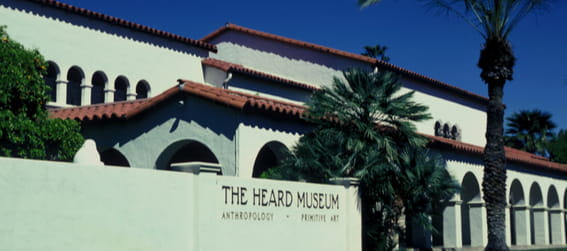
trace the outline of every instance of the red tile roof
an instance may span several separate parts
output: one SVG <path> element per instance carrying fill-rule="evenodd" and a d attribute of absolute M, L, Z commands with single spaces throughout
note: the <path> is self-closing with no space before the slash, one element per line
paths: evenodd
<path fill-rule="evenodd" d="M 192 39 L 171 33 L 159 30 L 132 22 L 97 12 L 92 11 L 87 9 L 81 8 L 68 4 L 53 0 L 28 0 L 34 2 L 75 14 L 83 16 L 123 27 L 156 36 L 195 46 L 206 50 L 216 52 L 217 50 L 216 46 L 200 40 Z"/>
<path fill-rule="evenodd" d="M 207 58 L 201 61 L 205 65 L 217 68 L 226 72 L 232 72 L 239 73 L 245 75 L 262 78 L 265 79 L 282 83 L 289 86 L 309 90 L 317 90 L 320 89 L 314 86 L 284 78 L 270 74 L 251 69 L 238 64 L 236 64 L 220 60 L 211 58 Z"/>
<path fill-rule="evenodd" d="M 159 95 L 152 98 L 132 101 L 127 101 L 70 108 L 65 108 L 49 109 L 50 118 L 72 119 L 82 121 L 91 121 L 111 119 L 129 119 L 151 108 L 175 95 L 182 93 L 190 94 L 235 108 L 249 112 L 266 112 L 275 115 L 282 115 L 299 119 L 305 107 L 296 104 L 270 99 L 241 92 L 214 87 L 197 83 L 187 80 L 179 80 L 180 85 L 169 89 Z"/>
<path fill-rule="evenodd" d="M 435 79 L 416 73 L 395 65 L 377 59 L 364 56 L 323 46 L 319 45 L 272 34 L 251 29 L 233 24 L 228 23 L 223 27 L 209 34 L 200 40 L 207 42 L 211 42 L 215 38 L 228 31 L 234 31 L 260 37 L 267 39 L 285 43 L 300 47 L 331 54 L 379 66 L 391 71 L 401 74 L 405 77 L 429 83 L 435 86 L 457 94 L 463 97 L 466 97 L 482 103 L 487 103 L 488 98 L 479 95 Z"/>
<path fill-rule="evenodd" d="M 512 148 L 508 147 L 505 147 L 506 157 L 509 162 L 513 162 L 530 165 L 536 166 L 551 170 L 567 173 L 567 164 L 556 163 L 551 161 L 547 158 Z M 481 156 L 484 150 L 484 147 L 474 145 L 458 141 L 440 137 L 428 135 L 426 135 L 431 141 L 432 146 L 434 146 L 447 149 L 455 151 L 463 152 Z"/>
<path fill-rule="evenodd" d="M 180 85 L 169 89 L 160 95 L 147 99 L 77 107 L 75 108 L 62 108 L 49 110 L 50 118 L 72 119 L 83 121 L 92 121 L 112 119 L 129 119 L 148 110 L 175 95 L 182 94 L 194 95 L 198 97 L 206 99 L 241 110 L 245 112 L 259 112 L 265 114 L 275 115 L 290 118 L 300 119 L 307 107 L 286 102 L 257 96 L 235 91 L 205 85 L 186 80 L 179 80 Z M 550 161 L 546 158 L 512 148 L 505 147 L 506 155 L 508 161 L 528 165 L 532 167 L 538 167 L 553 171 L 567 173 L 567 165 L 553 162 Z M 432 147 L 471 154 L 479 156 L 483 154 L 483 147 L 445 138 L 423 134 L 430 139 Z"/>

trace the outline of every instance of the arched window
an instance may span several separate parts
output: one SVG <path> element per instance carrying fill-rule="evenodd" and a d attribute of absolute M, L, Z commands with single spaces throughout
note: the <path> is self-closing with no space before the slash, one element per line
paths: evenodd
<path fill-rule="evenodd" d="M 275 141 L 270 142 L 265 144 L 260 150 L 256 158 L 253 169 L 252 177 L 256 178 L 261 176 L 264 172 L 272 168 L 276 167 L 280 165 L 282 160 L 286 157 L 289 151 L 285 145 L 279 142 Z"/>
<path fill-rule="evenodd" d="M 456 140 L 460 140 L 461 136 L 461 133 L 459 128 L 455 125 L 453 125 L 451 129 L 451 139 Z"/>
<path fill-rule="evenodd" d="M 59 76 L 60 72 L 59 68 L 57 64 L 51 61 L 47 61 L 48 66 L 47 67 L 47 72 L 45 76 L 44 77 L 46 84 L 51 88 L 48 92 L 50 102 L 51 101 L 56 101 L 56 90 L 57 80 Z"/>
<path fill-rule="evenodd" d="M 141 80 L 137 83 L 136 88 L 136 99 L 141 99 L 149 97 L 150 87 L 147 81 L 143 80 Z"/>
<path fill-rule="evenodd" d="M 114 87 L 115 91 L 114 96 L 114 101 L 122 101 L 126 100 L 129 86 L 129 82 L 127 78 L 123 76 L 119 76 L 115 81 Z"/>
<path fill-rule="evenodd" d="M 560 207 L 559 197 L 557 191 L 553 185 L 549 187 L 547 194 L 548 225 L 549 237 L 549 244 L 564 244 L 563 238 L 561 235 L 561 228 L 564 220 L 563 216 L 563 212 Z"/>
<path fill-rule="evenodd" d="M 100 153 L 101 161 L 105 164 L 103 165 L 117 166 L 126 167 L 130 167 L 130 165 L 128 161 L 124 155 L 117 150 L 113 148 L 112 148 L 105 150 Z"/>
<path fill-rule="evenodd" d="M 98 71 L 93 74 L 92 81 L 91 100 L 91 104 L 95 104 L 104 103 L 104 90 L 108 80 L 104 72 L 100 71 Z"/>
<path fill-rule="evenodd" d="M 440 121 L 436 121 L 434 126 L 434 130 L 435 136 L 443 137 L 442 122 Z"/>
<path fill-rule="evenodd" d="M 447 123 L 446 122 L 443 126 L 443 137 L 448 138 L 450 139 L 451 137 L 450 125 Z"/>
<path fill-rule="evenodd" d="M 67 102 L 65 103 L 72 105 L 81 105 L 81 86 L 84 79 L 84 74 L 81 68 L 77 66 L 74 66 L 69 69 L 67 76 Z"/>

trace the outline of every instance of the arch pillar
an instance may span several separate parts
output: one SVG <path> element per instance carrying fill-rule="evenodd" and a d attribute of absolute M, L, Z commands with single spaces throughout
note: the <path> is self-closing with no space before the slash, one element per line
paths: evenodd
<path fill-rule="evenodd" d="M 530 240 L 530 210 L 528 206 L 522 205 L 512 206 L 513 214 L 513 219 L 515 223 L 514 235 L 516 241 L 516 245 L 520 246 L 524 246 L 531 245 Z"/>
<path fill-rule="evenodd" d="M 510 209 L 511 207 L 508 203 L 505 208 L 505 238 L 506 244 L 509 248 L 512 244 L 511 239 L 511 218 Z"/>
<path fill-rule="evenodd" d="M 66 104 L 67 102 L 67 87 L 68 81 L 64 80 L 61 76 L 58 76 L 58 78 L 56 81 L 56 92 L 55 103 L 58 104 Z"/>
<path fill-rule="evenodd" d="M 136 93 L 128 93 L 127 96 L 126 100 L 131 101 L 131 100 L 135 100 L 137 95 Z"/>
<path fill-rule="evenodd" d="M 551 238 L 551 243 L 549 244 L 564 244 L 565 242 L 565 230 L 563 222 L 563 212 L 565 211 L 559 208 L 552 208 L 554 209 L 549 209 L 549 226 L 550 232 L 549 234 Z"/>
<path fill-rule="evenodd" d="M 81 105 L 89 105 L 91 102 L 91 94 L 93 85 L 85 84 L 83 84 L 80 86 L 81 90 Z"/>
<path fill-rule="evenodd" d="M 104 90 L 104 102 L 106 103 L 110 103 L 114 102 L 114 96 L 115 90 L 113 89 L 108 89 L 108 88 Z"/>
<path fill-rule="evenodd" d="M 462 201 L 458 200 L 451 200 L 445 208 L 443 212 L 443 248 L 462 248 L 462 242 L 461 209 Z"/>
<path fill-rule="evenodd" d="M 534 243 L 537 245 L 547 245 L 549 241 L 548 225 L 547 208 L 540 206 L 536 206 L 532 208 L 533 218 L 533 222 L 534 226 L 533 227 L 534 233 L 532 233 L 534 237 Z"/>
<path fill-rule="evenodd" d="M 485 247 L 488 241 L 487 238 L 487 220 L 485 204 L 483 201 L 471 201 L 466 204 L 469 206 L 471 236 L 471 247 Z"/>

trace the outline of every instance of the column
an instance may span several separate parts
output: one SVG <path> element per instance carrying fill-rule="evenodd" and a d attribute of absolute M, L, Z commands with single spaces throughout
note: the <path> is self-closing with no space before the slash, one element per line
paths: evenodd
<path fill-rule="evenodd" d="M 104 92 L 104 102 L 106 103 L 110 103 L 114 102 L 114 96 L 115 90 L 113 89 L 105 89 Z"/>
<path fill-rule="evenodd" d="M 87 105 L 91 104 L 91 95 L 92 87 L 94 86 L 87 84 L 83 84 L 79 87 L 81 87 L 81 105 Z"/>
<path fill-rule="evenodd" d="M 461 207 L 462 201 L 458 200 L 449 201 L 443 212 L 443 248 L 462 248 L 461 211 Z"/>
<path fill-rule="evenodd" d="M 125 100 L 135 100 L 137 95 L 136 93 L 128 93 L 127 95 L 127 99 Z"/>
<path fill-rule="evenodd" d="M 347 211 L 347 216 L 348 218 L 346 222 L 347 243 L 348 251 L 362 251 L 362 220 L 361 211 L 359 205 L 359 197 L 358 188 L 360 181 L 358 178 L 347 177 L 345 178 L 331 178 L 330 181 L 335 184 L 344 186 L 346 190 L 346 203 L 349 207 Z"/>
<path fill-rule="evenodd" d="M 511 247 L 511 217 L 510 213 L 511 207 L 508 203 L 505 208 L 505 233 L 506 245 L 509 247 Z"/>
<path fill-rule="evenodd" d="M 512 206 L 513 213 L 512 218 L 514 221 L 515 228 L 514 229 L 514 233 L 515 245 L 524 246 L 531 245 L 530 220 L 530 211 L 528 206 L 522 205 Z"/>
<path fill-rule="evenodd" d="M 63 105 L 67 103 L 67 87 L 68 81 L 62 80 L 57 80 L 56 83 L 56 98 L 55 102 L 58 104 Z"/>
<path fill-rule="evenodd" d="M 547 245 L 549 242 L 548 224 L 547 209 L 542 206 L 532 206 L 533 217 L 533 221 L 534 239 L 536 245 Z"/>
<path fill-rule="evenodd" d="M 466 204 L 469 206 L 470 221 L 471 243 L 471 247 L 482 247 L 486 246 L 487 242 L 487 220 L 485 204 L 483 201 L 471 201 Z"/>
<path fill-rule="evenodd" d="M 559 208 L 552 208 L 554 209 L 549 209 L 549 222 L 550 228 L 551 230 L 549 234 L 551 237 L 551 244 L 555 245 L 558 244 L 564 244 L 565 242 L 565 230 L 563 222 L 563 210 Z"/>

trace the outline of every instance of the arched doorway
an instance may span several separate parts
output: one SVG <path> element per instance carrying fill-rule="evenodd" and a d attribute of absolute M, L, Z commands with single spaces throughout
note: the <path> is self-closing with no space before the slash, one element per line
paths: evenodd
<path fill-rule="evenodd" d="M 105 150 L 100 153 L 101 161 L 105 164 L 103 165 L 117 166 L 126 167 L 130 167 L 130 165 L 128 161 L 124 155 L 117 150 L 113 148 L 110 148 Z"/>
<path fill-rule="evenodd" d="M 531 185 L 529 197 L 530 213 L 530 233 L 531 244 L 547 244 L 547 239 L 546 234 L 547 230 L 545 226 L 546 216 L 542 193 L 539 185 L 535 182 Z"/>
<path fill-rule="evenodd" d="M 107 84 L 108 80 L 105 73 L 101 71 L 98 71 L 93 74 L 92 81 L 91 100 L 91 104 L 95 104 L 104 103 L 104 90 Z"/>
<path fill-rule="evenodd" d="M 514 179 L 512 182 L 509 193 L 510 215 L 510 221 L 511 241 L 512 245 L 529 245 L 528 239 L 529 239 L 528 223 L 529 217 L 528 219 L 529 213 L 526 203 L 523 189 L 522 185 L 518 179 Z"/>
<path fill-rule="evenodd" d="M 197 141 L 193 140 L 182 140 L 174 143 L 170 145 L 161 153 L 156 162 L 156 168 L 164 170 L 171 170 L 169 166 L 173 163 L 194 162 L 201 162 L 214 163 L 219 164 L 218 158 L 216 156 L 207 146 Z"/>
<path fill-rule="evenodd" d="M 67 76 L 67 99 L 66 103 L 72 105 L 77 105 L 77 106 L 81 105 L 81 86 L 84 79 L 84 74 L 81 68 L 77 66 L 74 66 L 69 69 Z"/>
<path fill-rule="evenodd" d="M 471 246 L 475 247 L 483 245 L 483 238 L 484 234 L 483 227 L 483 215 L 484 205 L 481 199 L 480 188 L 479 184 L 473 173 L 469 172 L 464 177 L 462 183 L 461 198 L 462 202 L 461 211 L 462 237 L 462 246 Z"/>
<path fill-rule="evenodd" d="M 252 177 L 256 178 L 261 177 L 262 173 L 263 173 L 272 168 L 276 167 L 280 165 L 282 160 L 286 158 L 289 151 L 287 147 L 283 143 L 275 141 L 272 141 L 265 144 L 260 150 L 255 160 L 253 170 Z"/>

